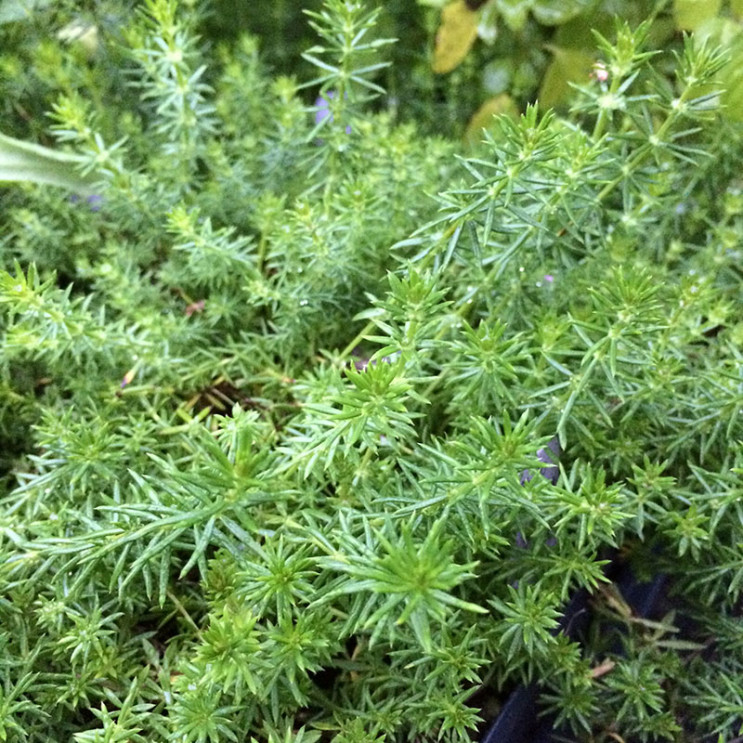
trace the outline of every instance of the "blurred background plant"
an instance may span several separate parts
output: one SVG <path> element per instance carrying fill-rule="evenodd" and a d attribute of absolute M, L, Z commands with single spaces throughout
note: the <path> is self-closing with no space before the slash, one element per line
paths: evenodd
<path fill-rule="evenodd" d="M 391 66 L 383 80 L 388 95 L 379 103 L 393 110 L 403 119 L 413 119 L 426 131 L 466 137 L 474 142 L 493 114 L 521 112 L 528 103 L 538 99 L 543 107 L 567 108 L 573 93 L 571 84 L 583 84 L 592 73 L 599 58 L 595 30 L 611 39 L 617 16 L 635 26 L 650 19 L 649 44 L 654 48 L 679 48 L 679 31 L 691 31 L 728 49 L 731 56 L 718 81 L 726 90 L 726 105 L 731 116 L 743 117 L 743 41 L 743 4 L 738 0 L 701 2 L 694 0 L 438 0 L 392 0 L 377 4 L 385 9 L 376 30 L 379 35 L 399 40 L 390 51 Z M 207 22 L 212 33 L 225 39 L 246 29 L 266 39 L 266 58 L 287 74 L 302 74 L 296 67 L 297 48 L 311 42 L 298 3 L 273 2 L 265 13 L 252 13 L 240 0 L 218 0 Z M 667 60 L 658 70 L 672 75 L 673 61 Z"/>
<path fill-rule="evenodd" d="M 698 39 L 706 38 L 728 50 L 729 60 L 717 81 L 724 88 L 728 115 L 743 119 L 743 2 L 735 0 L 511 0 L 375 0 L 384 11 L 371 33 L 375 37 L 398 39 L 384 56 L 392 63 L 379 79 L 387 94 L 376 105 L 391 111 L 402 120 L 415 120 L 423 132 L 463 136 L 473 143 L 494 113 L 518 113 L 537 98 L 543 107 L 567 108 L 573 94 L 571 84 L 584 84 L 599 60 L 595 30 L 611 40 L 616 16 L 635 26 L 650 19 L 649 44 L 654 48 L 679 49 L 681 31 L 694 32 Z M 0 50 L 0 71 L 11 83 L 5 102 L 5 134 L 30 134 L 34 141 L 44 141 L 43 111 L 38 104 L 53 91 L 85 85 L 109 102 L 109 110 L 131 98 L 133 91 L 127 87 L 119 48 L 98 42 L 101 34 L 119 36 L 128 23 L 129 8 L 113 0 L 85 2 L 34 0 L 3 0 L 0 7 L 4 55 Z M 206 3 L 190 0 L 200 19 L 198 32 L 214 44 L 230 44 L 247 32 L 259 38 L 262 57 L 274 72 L 308 80 L 313 74 L 311 63 L 301 61 L 301 54 L 316 41 L 304 10 L 318 11 L 322 0 L 304 2 L 222 0 Z M 108 89 L 103 91 L 88 78 L 104 64 Z M 673 62 L 667 57 L 657 71 L 672 75 Z"/>

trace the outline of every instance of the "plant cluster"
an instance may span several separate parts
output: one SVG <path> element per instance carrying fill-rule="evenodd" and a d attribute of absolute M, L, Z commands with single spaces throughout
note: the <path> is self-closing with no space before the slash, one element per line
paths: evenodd
<path fill-rule="evenodd" d="M 316 78 L 272 77 L 263 65 L 255 36 L 210 46 L 201 3 L 146 0 L 130 24 L 119 24 L 125 5 L 109 0 L 80 43 L 48 32 L 35 67 L 57 147 L 74 151 L 82 180 L 79 194 L 27 182 L 4 191 L 2 204 L 0 411 L 0 740 L 145 741 L 279 743 L 476 740 L 486 717 L 484 699 L 502 700 L 515 682 L 539 683 L 541 706 L 581 740 L 725 740 L 741 734 L 743 719 L 743 517 L 740 476 L 743 471 L 743 271 L 743 132 L 721 105 L 717 79 L 728 58 L 709 42 L 685 36 L 672 66 L 649 43 L 650 23 L 597 36 L 603 74 L 583 80 L 565 117 L 530 106 L 520 118 L 501 116 L 474 153 L 376 110 L 390 44 L 378 31 L 380 12 L 354 0 L 328 0 L 307 15 L 318 42 L 303 55 Z M 657 621 L 638 617 L 612 582 L 608 564 L 619 557 L 643 577 L 667 575 L 667 613 Z M 581 589 L 591 593 L 593 620 L 581 644 L 558 631 L 566 602 Z M 22 135 L 13 79 L 4 77 L 0 131 Z M 562 447 L 559 480 L 523 476 L 545 465 L 536 455 L 556 435 Z M 0 26 L 4 67 L 29 50 L 15 22 Z M 65 29 L 75 13 L 62 3 L 49 18 Z"/>

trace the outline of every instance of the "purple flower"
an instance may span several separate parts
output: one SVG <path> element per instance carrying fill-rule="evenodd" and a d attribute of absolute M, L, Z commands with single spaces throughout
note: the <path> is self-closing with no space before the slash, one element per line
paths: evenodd
<path fill-rule="evenodd" d="M 86 197 L 85 202 L 91 211 L 96 212 L 100 211 L 102 205 L 104 200 L 100 194 L 92 194 Z M 68 202 L 72 204 L 77 204 L 81 203 L 81 195 L 74 193 L 68 197 Z"/>
<path fill-rule="evenodd" d="M 353 361 L 355 369 L 358 371 L 366 371 L 366 370 L 370 364 L 374 366 L 377 364 L 377 360 L 372 360 L 368 358 L 360 358 Z M 388 356 L 383 356 L 381 359 L 381 363 L 390 364 L 398 360 L 401 356 L 401 351 L 396 351 Z M 360 353 L 360 349 L 358 347 L 354 349 L 353 354 Z"/>
<path fill-rule="evenodd" d="M 103 203 L 103 197 L 98 194 L 93 194 L 87 197 L 86 201 L 89 206 L 90 210 L 95 212 L 99 211 Z"/>
<path fill-rule="evenodd" d="M 547 479 L 551 481 L 553 485 L 556 484 L 559 477 L 559 468 L 555 463 L 561 453 L 561 449 L 558 438 L 554 437 L 548 444 L 546 449 L 542 448 L 537 451 L 537 457 L 539 461 L 550 466 L 545 467 L 539 470 L 540 474 Z M 526 470 L 521 474 L 520 481 L 522 485 L 532 480 L 533 476 L 530 471 Z"/>
<path fill-rule="evenodd" d="M 537 457 L 540 462 L 549 466 L 540 469 L 539 473 L 554 485 L 556 485 L 559 478 L 559 468 L 556 463 L 562 451 L 560 446 L 558 437 L 554 437 L 548 443 L 546 448 L 540 448 L 537 452 Z M 516 535 L 515 544 L 519 549 L 528 549 L 529 545 L 523 534 L 519 531 Z M 533 477 L 532 471 L 525 470 L 521 473 L 520 482 L 522 486 L 531 481 Z M 557 539 L 552 536 L 544 540 L 547 547 L 554 547 L 557 543 Z"/>
<path fill-rule="evenodd" d="M 318 124 L 326 120 L 333 122 L 334 118 L 332 113 L 330 110 L 330 101 L 336 97 L 336 92 L 331 90 L 316 99 L 315 104 L 316 111 L 315 116 L 315 123 Z M 346 134 L 351 134 L 351 128 L 350 125 L 346 127 Z"/>

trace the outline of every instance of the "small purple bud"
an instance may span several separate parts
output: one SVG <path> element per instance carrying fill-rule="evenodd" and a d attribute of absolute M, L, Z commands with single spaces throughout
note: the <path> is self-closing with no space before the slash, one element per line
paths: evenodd
<path fill-rule="evenodd" d="M 553 465 L 540 469 L 540 474 L 544 477 L 549 480 L 555 485 L 559 477 L 559 467 L 555 464 L 561 453 L 561 449 L 558 438 L 554 437 L 547 445 L 547 450 L 543 449 L 538 450 L 537 457 L 543 463 Z"/>
<path fill-rule="evenodd" d="M 352 360 L 357 371 L 365 371 L 369 365 L 376 366 L 377 360 L 373 360 L 363 357 Z M 390 364 L 398 360 L 401 356 L 401 351 L 397 351 L 388 356 L 384 356 L 380 359 L 381 363 Z M 360 350 L 357 346 L 352 353 L 355 354 L 360 353 Z"/>
<path fill-rule="evenodd" d="M 95 212 L 99 211 L 103 203 L 103 197 L 98 194 L 93 194 L 87 197 L 86 201 L 89 206 L 90 210 Z"/>
<path fill-rule="evenodd" d="M 540 469 L 539 471 L 542 476 L 551 481 L 553 485 L 556 484 L 559 477 L 559 468 L 555 463 L 561 452 L 558 438 L 554 437 L 548 444 L 546 449 L 542 448 L 537 451 L 537 457 L 540 462 L 551 465 L 551 466 Z M 531 481 L 533 477 L 532 472 L 525 470 L 521 473 L 520 482 L 521 485 Z"/>
<path fill-rule="evenodd" d="M 545 276 L 544 274 L 544 280 L 549 283 L 552 283 L 554 280 L 554 276 L 550 274 L 546 274 Z"/>
<path fill-rule="evenodd" d="M 319 124 L 327 119 L 330 123 L 334 121 L 333 115 L 330 111 L 330 101 L 336 97 L 335 91 L 327 91 L 325 95 L 317 98 L 315 102 L 316 111 L 315 116 L 315 123 Z M 351 126 L 346 126 L 346 133 L 351 134 Z"/>
<path fill-rule="evenodd" d="M 559 438 L 556 436 L 548 442 L 547 447 L 541 448 L 537 451 L 537 459 L 542 463 L 552 465 L 539 469 L 540 474 L 554 485 L 556 485 L 559 478 L 559 467 L 555 464 L 562 451 L 559 442 Z M 528 548 L 528 543 L 521 533 L 517 531 L 515 542 L 516 546 L 520 548 Z M 522 486 L 533 479 L 533 475 L 529 470 L 525 470 L 521 473 L 520 482 Z M 556 537 L 549 537 L 544 543 L 549 547 L 554 547 L 557 543 Z"/>

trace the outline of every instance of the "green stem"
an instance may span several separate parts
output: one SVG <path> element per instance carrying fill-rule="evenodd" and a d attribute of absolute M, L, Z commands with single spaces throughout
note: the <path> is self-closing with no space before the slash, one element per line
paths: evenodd
<path fill-rule="evenodd" d="M 375 325 L 373 321 L 369 321 L 364 327 L 349 343 L 340 354 L 339 359 L 343 360 L 347 358 L 358 344 L 374 329 Z"/>
<path fill-rule="evenodd" d="M 198 639 L 203 640 L 200 629 L 178 598 L 168 589 L 166 592 L 168 597 L 173 603 L 177 610 L 185 619 L 189 625 L 193 628 Z"/>

